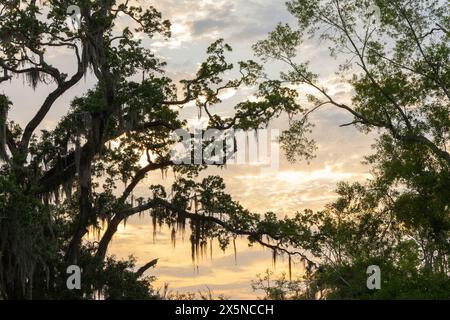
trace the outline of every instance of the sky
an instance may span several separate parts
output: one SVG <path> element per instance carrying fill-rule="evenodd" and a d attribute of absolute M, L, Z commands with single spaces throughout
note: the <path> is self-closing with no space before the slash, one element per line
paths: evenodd
<path fill-rule="evenodd" d="M 347 115 L 328 109 L 314 115 L 318 124 L 312 134 L 318 144 L 317 157 L 308 164 L 304 162 L 289 164 L 281 154 L 279 170 L 267 173 L 259 166 L 253 164 L 230 166 L 223 170 L 211 169 L 205 174 L 219 174 L 225 179 L 227 190 L 233 197 L 251 211 L 261 213 L 272 211 L 283 217 L 307 208 L 320 209 L 337 196 L 334 192 L 337 181 L 363 181 L 369 177 L 368 169 L 361 164 L 364 155 L 370 154 L 371 137 L 367 137 L 350 127 L 342 128 L 337 127 L 351 118 Z M 272 252 L 259 246 L 249 247 L 245 239 L 238 240 L 236 256 L 232 248 L 222 252 L 215 243 L 212 257 L 205 257 L 196 263 L 192 262 L 188 235 L 177 237 L 177 244 L 173 248 L 169 229 L 158 230 L 155 240 L 152 236 L 153 232 L 149 219 L 135 217 L 121 230 L 111 246 L 111 252 L 124 258 L 134 247 L 134 254 L 142 264 L 154 258 L 159 258 L 157 268 L 148 273 L 158 277 L 156 285 L 160 287 L 167 282 L 172 292 L 193 292 L 211 290 L 215 296 L 220 294 L 237 299 L 248 299 L 262 296 L 262 292 L 253 292 L 250 282 L 269 269 L 277 275 L 287 271 L 287 260 L 279 259 L 274 266 L 272 259 Z M 176 79 L 190 78 L 203 58 L 207 45 L 221 37 L 234 48 L 230 57 L 232 61 L 255 59 L 251 47 L 255 42 L 262 39 L 281 22 L 295 25 L 295 21 L 284 5 L 285 1 L 269 0 L 215 0 L 211 1 L 193 0 L 163 0 L 154 4 L 172 24 L 172 39 L 150 44 L 157 47 L 158 53 L 166 59 L 171 76 Z M 329 58 L 327 46 L 312 42 L 303 45 L 299 55 L 303 61 L 310 60 L 312 70 L 321 75 L 321 80 L 333 93 L 335 97 L 348 101 L 351 95 L 350 89 L 336 81 L 335 73 L 337 62 Z M 211 110 L 221 115 L 232 113 L 233 105 L 249 97 L 249 90 L 240 90 L 223 97 L 224 103 Z M 182 111 L 183 116 L 191 120 L 196 120 L 197 112 L 194 106 L 187 106 Z M 273 122 L 271 128 L 286 129 L 288 119 L 284 118 Z M 294 264 L 293 277 L 302 275 L 302 265 Z M 282 70 L 284 66 L 274 65 L 267 69 L 274 74 Z M 148 178 L 149 182 L 159 180 L 159 172 Z M 300 92 L 300 99 L 304 100 L 304 92 Z M 170 173 L 165 183 L 171 183 Z"/>
<path fill-rule="evenodd" d="M 279 169 L 271 172 L 263 171 L 260 165 L 254 163 L 230 166 L 224 169 L 209 169 L 204 174 L 218 174 L 224 178 L 229 193 L 246 208 L 256 213 L 274 212 L 283 217 L 308 208 L 318 210 L 335 198 L 334 190 L 338 181 L 363 181 L 370 177 L 367 167 L 361 164 L 364 156 L 370 154 L 374 137 L 365 135 L 350 127 L 339 128 L 339 125 L 350 121 L 349 115 L 330 109 L 323 109 L 312 115 L 312 120 L 317 123 L 312 134 L 318 145 L 316 156 L 309 164 L 305 162 L 289 163 L 281 154 Z M 173 247 L 169 229 L 163 228 L 154 232 L 149 217 L 136 217 L 127 220 L 126 226 L 121 226 L 111 245 L 109 253 L 119 258 L 125 258 L 132 254 L 137 258 L 137 266 L 142 265 L 158 257 L 157 267 L 146 274 L 157 276 L 155 287 L 163 287 L 166 282 L 172 292 L 195 292 L 209 290 L 216 296 L 220 294 L 237 299 L 247 299 L 262 296 L 261 292 L 252 292 L 251 281 L 268 268 L 278 274 L 287 270 L 287 262 L 281 258 L 273 265 L 271 252 L 258 246 L 249 247 L 245 239 L 238 239 L 236 254 L 231 248 L 222 253 L 215 242 L 212 256 L 203 257 L 193 264 L 188 234 L 177 236 L 177 243 Z M 156 1 L 139 1 L 142 6 L 153 5 L 162 12 L 164 18 L 172 21 L 172 38 L 166 41 L 158 38 L 151 40 L 143 39 L 143 44 L 155 52 L 167 62 L 166 74 L 176 80 L 192 78 L 203 59 L 208 45 L 221 37 L 234 48 L 228 58 L 232 61 L 255 59 L 251 47 L 256 41 L 263 39 L 279 22 L 296 24 L 281 0 L 160 0 Z M 349 103 L 352 94 L 351 88 L 339 82 L 335 74 L 338 62 L 329 57 L 327 45 L 311 40 L 303 44 L 299 51 L 299 58 L 303 61 L 309 60 L 311 69 L 320 76 L 320 82 L 329 89 L 335 99 Z M 14 105 L 8 117 L 22 124 L 26 123 L 34 114 L 47 93 L 46 89 L 40 88 L 33 92 L 19 78 L 7 87 L 1 87 L 0 91 L 12 97 Z M 67 111 L 71 98 L 81 94 L 94 83 L 92 77 L 88 77 L 72 89 L 55 104 L 41 128 L 52 128 Z M 223 103 L 211 110 L 221 115 L 231 114 L 235 104 L 252 96 L 252 88 L 245 88 L 239 91 L 229 91 L 222 97 Z M 163 180 L 159 171 L 150 175 L 135 192 L 144 195 L 149 184 L 170 184 L 174 180 L 170 174 Z M 54 53 L 51 62 L 69 71 L 75 67 L 64 51 Z M 191 103 L 180 110 L 182 117 L 194 122 L 199 114 Z M 288 124 L 287 118 L 281 118 L 271 123 L 271 128 L 286 129 Z M 285 67 L 272 62 L 268 67 L 269 74 L 275 74 Z M 302 275 L 301 264 L 294 264 L 293 275 Z M 301 101 L 305 99 L 306 90 L 298 87 Z M 126 25 L 126 19 L 119 22 Z"/>

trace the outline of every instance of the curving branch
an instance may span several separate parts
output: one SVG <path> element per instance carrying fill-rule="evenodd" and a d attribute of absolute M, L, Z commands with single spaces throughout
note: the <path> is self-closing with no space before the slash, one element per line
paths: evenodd
<path fill-rule="evenodd" d="M 125 205 L 125 201 L 138 184 L 144 179 L 147 174 L 152 171 L 166 168 L 174 164 L 171 160 L 167 160 L 160 163 L 151 163 L 146 166 L 137 172 L 129 185 L 125 189 L 121 197 L 118 199 L 117 204 L 122 207 Z M 104 234 L 99 242 L 98 250 L 96 255 L 103 260 L 106 255 L 108 246 L 117 230 L 117 229 L 121 222 L 129 216 L 126 211 L 122 211 L 115 214 L 113 218 L 109 221 L 108 226 Z"/>
<path fill-rule="evenodd" d="M 239 229 L 231 225 L 226 221 L 220 219 L 214 216 L 192 213 L 176 206 L 166 200 L 159 198 L 155 198 L 145 204 L 123 210 L 123 211 L 117 214 L 122 218 L 122 220 L 136 214 L 149 210 L 160 208 L 164 208 L 179 215 L 179 217 L 189 219 L 193 221 L 200 221 L 213 223 L 221 227 L 225 230 L 235 235 L 242 236 L 247 236 L 250 240 L 255 241 L 267 248 L 293 256 L 297 255 L 307 262 L 312 266 L 316 266 L 316 263 L 313 261 L 303 253 L 299 251 L 292 251 L 277 244 L 278 245 L 271 244 L 262 240 L 266 236 L 276 241 L 281 240 L 279 236 L 267 232 L 263 233 L 259 233 L 255 231 Z M 97 256 L 100 258 L 104 258 L 106 254 L 107 248 L 112 238 L 114 233 L 105 237 L 106 232 L 99 243 L 103 245 L 97 250 Z"/>
<path fill-rule="evenodd" d="M 71 79 L 58 86 L 58 88 L 48 95 L 44 102 L 37 113 L 30 122 L 26 125 L 19 147 L 20 151 L 24 154 L 28 153 L 27 152 L 28 146 L 33 133 L 36 129 L 41 123 L 57 99 L 62 96 L 65 92 L 75 85 L 83 76 L 84 72 L 80 69 Z"/>
<path fill-rule="evenodd" d="M 153 267 L 155 267 L 158 261 L 158 259 L 154 259 L 152 260 L 140 268 L 135 272 L 135 274 L 138 278 L 142 276 L 147 270 Z"/>

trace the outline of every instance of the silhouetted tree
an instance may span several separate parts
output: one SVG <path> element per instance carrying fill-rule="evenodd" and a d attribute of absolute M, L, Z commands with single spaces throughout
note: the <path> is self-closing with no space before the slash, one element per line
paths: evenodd
<path fill-rule="evenodd" d="M 266 125 L 271 118 L 286 110 L 293 112 L 300 107 L 294 102 L 296 94 L 275 81 L 264 81 L 261 67 L 252 61 L 240 62 L 236 72 L 238 78 L 224 81 L 223 74 L 234 69 L 225 59 L 225 54 L 232 49 L 220 39 L 207 49 L 207 58 L 200 66 L 194 78 L 181 81 L 180 88 L 164 74 L 164 63 L 149 49 L 143 46 L 139 37 L 170 37 L 170 25 L 157 10 L 146 4 L 131 6 L 128 1 L 36 1 L 2 0 L 0 6 L 0 53 L 1 85 L 16 76 L 23 76 L 32 88 L 45 84 L 50 91 L 33 118 L 23 128 L 8 118 L 8 109 L 29 107 L 15 105 L 6 95 L 0 95 L 0 156 L 3 163 L 0 181 L 0 295 L 5 298 L 45 298 L 71 296 L 75 293 L 65 293 L 65 268 L 72 263 L 83 267 L 83 289 L 74 295 L 85 298 L 104 297 L 138 297 L 144 283 L 130 273 L 133 263 L 106 260 L 108 246 L 119 225 L 133 214 L 150 211 L 156 221 L 183 228 L 188 217 L 192 228 L 193 251 L 198 250 L 210 236 L 221 237 L 223 245 L 230 241 L 218 229 L 236 231 L 234 225 L 250 214 L 223 192 L 223 182 L 217 177 L 208 178 L 199 184 L 181 178 L 194 176 L 203 166 L 175 166 L 170 157 L 171 146 L 176 142 L 171 133 L 185 126 L 174 106 L 182 106 L 192 101 L 211 118 L 210 127 L 251 129 Z M 58 99 L 90 72 L 96 79 L 95 87 L 72 101 L 69 111 L 52 130 L 37 131 Z M 220 94 L 225 90 L 243 86 L 260 85 L 260 101 L 256 103 L 245 101 L 236 106 L 236 115 L 231 118 L 222 118 L 211 114 L 208 107 L 221 102 Z M 151 198 L 134 198 L 133 191 L 151 171 L 170 169 L 180 177 L 170 198 L 160 186 L 149 186 Z M 52 66 L 49 56 L 56 50 L 64 50 L 72 54 L 73 64 L 68 62 L 65 70 Z M 81 21 L 78 29 L 71 28 L 67 21 L 69 4 L 80 7 Z M 100 231 L 103 223 L 105 231 L 96 243 L 82 242 L 89 229 Z M 137 280 L 127 287 L 129 292 L 118 292 L 123 280 L 115 273 L 122 273 L 124 278 Z M 121 29 L 117 19 L 127 20 L 127 27 Z M 188 205 L 195 201 L 195 212 L 187 212 Z M 108 271 L 107 279 L 99 274 Z M 145 270 L 137 272 L 140 277 Z"/>
<path fill-rule="evenodd" d="M 308 296 L 332 298 L 448 298 L 450 285 L 450 155 L 449 150 L 450 122 L 449 7 L 444 1 L 346 1 L 332 0 L 328 1 L 289 1 L 287 7 L 297 20 L 298 27 L 281 24 L 265 39 L 254 46 L 256 53 L 266 61 L 279 61 L 289 68 L 279 75 L 282 82 L 310 89 L 309 103 L 303 114 L 292 121 L 291 129 L 281 137 L 290 160 L 305 156 L 305 150 L 314 150 L 314 142 L 307 137 L 312 125 L 310 115 L 320 108 L 334 108 L 348 114 L 353 120 L 341 126 L 354 126 L 364 133 L 376 131 L 380 134 L 374 146 L 374 154 L 365 159 L 371 167 L 373 178 L 365 184 L 340 184 L 337 191 L 340 198 L 322 211 L 315 213 L 309 210 L 298 214 L 279 232 L 285 247 L 303 248 L 311 260 L 305 278 L 308 284 Z M 309 36 L 330 48 L 330 55 L 342 62 L 337 71 L 342 84 L 351 86 L 351 103 L 339 101 L 309 68 L 307 62 L 300 60 L 303 40 Z M 382 272 L 382 290 L 370 292 L 365 286 L 365 269 L 371 264 L 380 265 Z"/>

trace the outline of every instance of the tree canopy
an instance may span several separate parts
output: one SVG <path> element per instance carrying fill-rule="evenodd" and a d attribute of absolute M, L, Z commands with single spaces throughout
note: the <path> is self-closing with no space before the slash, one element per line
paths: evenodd
<path fill-rule="evenodd" d="M 364 184 L 339 184 L 337 191 L 339 198 L 323 211 L 315 213 L 308 210 L 296 216 L 296 238 L 291 245 L 305 249 L 319 261 L 316 269 L 306 275 L 308 297 L 349 298 L 448 298 L 449 287 L 450 217 L 449 212 L 450 186 L 449 137 L 450 133 L 449 92 L 449 7 L 444 1 L 291 1 L 286 5 L 298 23 L 297 27 L 281 24 L 265 39 L 254 46 L 256 53 L 266 61 L 275 60 L 287 65 L 289 69 L 279 75 L 282 82 L 294 85 L 301 85 L 311 88 L 316 93 L 308 95 L 310 104 L 284 135 L 285 149 L 290 160 L 304 156 L 305 145 L 313 143 L 307 140 L 311 114 L 320 108 L 336 108 L 350 115 L 354 120 L 341 126 L 356 126 L 362 133 L 375 132 L 379 133 L 372 155 L 366 156 L 366 163 L 371 167 L 373 179 Z M 320 40 L 323 45 L 329 45 L 330 55 L 342 62 L 336 71 L 342 83 L 350 84 L 353 90 L 350 103 L 337 100 L 308 66 L 308 62 L 300 60 L 302 44 L 306 39 Z M 371 293 L 365 286 L 365 268 L 370 265 L 379 265 L 383 271 L 383 289 Z M 373 5 L 378 7 L 380 15 L 374 14 Z"/>
<path fill-rule="evenodd" d="M 30 298 L 49 297 L 65 290 L 63 278 L 65 266 L 75 263 L 83 267 L 87 281 L 78 296 L 88 298 L 98 294 L 108 297 L 116 284 L 98 280 L 94 275 L 106 268 L 114 272 L 125 272 L 134 265 L 106 259 L 108 246 L 119 225 L 133 214 L 150 211 L 156 221 L 183 228 L 186 218 L 190 219 L 194 255 L 210 234 L 222 236 L 224 245 L 230 240 L 217 229 L 233 230 L 233 223 L 244 221 L 250 214 L 223 192 L 223 181 L 217 177 L 208 178 L 198 184 L 190 179 L 205 166 L 176 166 L 170 158 L 171 147 L 176 141 L 171 132 L 187 125 L 174 107 L 193 101 L 210 116 L 210 128 L 256 128 L 266 125 L 270 119 L 287 110 L 294 111 L 300 108 L 294 101 L 296 93 L 281 86 L 280 82 L 263 80 L 262 67 L 252 61 L 241 61 L 236 68 L 224 57 L 232 48 L 221 40 L 215 41 L 207 50 L 207 58 L 200 66 L 194 78 L 175 83 L 163 73 L 165 64 L 150 49 L 145 48 L 137 35 L 170 37 L 170 25 L 154 7 L 131 6 L 128 1 L 75 1 L 81 12 L 81 27 L 75 30 L 66 23 L 68 5 L 66 1 L 30 1 L 25 3 L 18 1 L 1 1 L 0 39 L 0 66 L 3 70 L 2 86 L 15 76 L 23 76 L 32 88 L 45 84 L 51 90 L 33 118 L 23 127 L 8 118 L 8 109 L 18 107 L 7 96 L 1 95 L 1 157 L 3 161 L 1 183 L 1 235 L 0 293 L 5 298 Z M 57 100 L 89 73 L 97 79 L 95 87 L 72 101 L 69 111 L 52 130 L 37 130 Z M 245 101 L 236 106 L 236 115 L 231 118 L 221 118 L 209 112 L 208 107 L 221 102 L 220 93 L 227 89 L 244 86 L 259 86 L 261 100 L 256 103 Z M 151 171 L 170 169 L 180 176 L 170 197 L 159 185 L 149 185 L 149 199 L 133 198 L 133 191 Z M 49 57 L 55 49 L 70 49 L 77 69 L 71 74 L 52 65 Z M 82 240 L 89 230 L 100 230 L 104 224 L 104 232 L 97 243 L 87 243 Z M 237 78 L 224 80 L 223 73 L 236 69 Z M 128 17 L 128 25 L 121 29 L 117 23 L 118 17 Z M 193 200 L 197 205 L 194 213 L 185 212 Z"/>
<path fill-rule="evenodd" d="M 238 236 L 246 236 L 249 241 L 272 249 L 275 257 L 280 253 L 302 262 L 306 271 L 300 291 L 295 282 L 286 287 L 295 294 L 284 293 L 286 281 L 280 280 L 275 291 L 256 282 L 255 288 L 264 289 L 270 298 L 448 298 L 449 287 L 450 218 L 449 89 L 449 8 L 441 1 L 374 1 L 382 14 L 375 20 L 366 1 L 320 1 L 298 0 L 288 2 L 288 9 L 298 22 L 296 26 L 281 24 L 265 39 L 255 44 L 254 51 L 263 63 L 243 61 L 234 66 L 225 58 L 231 47 L 220 38 L 209 46 L 206 58 L 193 78 L 176 83 L 165 74 L 165 62 L 142 43 L 141 37 L 170 37 L 170 25 L 153 6 L 130 6 L 129 1 L 81 0 L 70 2 L 81 8 L 81 27 L 75 31 L 66 24 L 68 2 L 54 0 L 38 1 L 1 0 L 0 5 L 0 68 L 4 71 L 0 81 L 2 86 L 14 77 L 24 77 L 31 88 L 44 85 L 50 89 L 33 118 L 23 127 L 8 117 L 10 108 L 23 108 L 4 94 L 0 94 L 0 158 L 2 162 L 0 184 L 0 298 L 157 298 L 149 279 L 143 273 L 157 262 L 153 260 L 136 272 L 134 259 L 118 261 L 107 255 L 109 245 L 120 224 L 133 215 L 149 212 L 155 224 L 167 224 L 175 231 L 190 227 L 193 259 L 204 250 L 209 239 L 218 239 L 222 247 L 226 247 Z M 223 177 L 211 176 L 199 181 L 196 177 L 207 165 L 176 165 L 169 155 L 176 141 L 171 132 L 187 126 L 175 106 L 181 107 L 195 101 L 196 108 L 209 117 L 208 128 L 252 130 L 265 127 L 275 118 L 288 113 L 291 127 L 281 137 L 288 159 L 312 159 L 316 147 L 309 134 L 313 124 L 310 115 L 320 108 L 336 108 L 348 113 L 354 120 L 342 126 L 355 126 L 363 133 L 379 131 L 373 154 L 366 158 L 374 176 L 369 182 L 355 184 L 341 183 L 337 190 L 339 198 L 321 211 L 306 210 L 280 220 L 273 212 L 260 215 L 247 210 L 226 193 Z M 342 81 L 353 87 L 351 104 L 339 101 L 320 83 L 320 79 L 299 56 L 306 37 L 319 39 L 330 46 L 330 56 L 345 59 L 338 71 Z M 68 112 L 52 130 L 38 130 L 58 100 L 91 72 L 96 82 L 94 87 L 72 101 Z M 235 105 L 233 117 L 220 117 L 210 111 L 211 106 L 221 103 L 220 93 L 231 88 L 238 89 L 244 86 L 257 87 L 259 100 L 245 100 Z M 171 169 L 178 178 L 170 190 L 147 181 L 148 198 L 134 197 L 133 191 L 153 171 Z M 69 291 L 65 285 L 65 267 L 78 263 L 84 270 L 82 291 Z M 373 263 L 383 269 L 383 291 L 369 291 L 365 286 L 365 268 Z M 51 52 L 63 48 L 72 52 L 75 69 L 62 70 L 51 64 Z M 290 67 L 273 80 L 268 77 L 263 64 L 276 60 Z M 314 89 L 316 93 L 308 95 L 309 105 L 298 103 L 302 85 Z M 89 230 L 103 231 L 96 242 L 83 241 Z M 127 27 L 117 23 L 119 17 L 128 19 Z"/>

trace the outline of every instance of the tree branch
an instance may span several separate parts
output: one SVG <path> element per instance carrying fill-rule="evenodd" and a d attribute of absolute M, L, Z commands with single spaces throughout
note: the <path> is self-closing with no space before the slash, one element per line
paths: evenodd
<path fill-rule="evenodd" d="M 142 276 L 147 270 L 153 267 L 155 267 L 158 261 L 158 259 L 153 259 L 155 260 L 152 260 L 140 268 L 135 272 L 135 274 L 138 278 Z"/>
<path fill-rule="evenodd" d="M 40 124 L 45 117 L 56 100 L 72 87 L 82 78 L 84 73 L 83 70 L 78 70 L 78 72 L 68 81 L 58 86 L 58 88 L 48 95 L 44 102 L 37 113 L 25 128 L 19 147 L 21 153 L 26 154 L 30 140 L 34 131 Z"/>
<path fill-rule="evenodd" d="M 262 236 L 267 236 L 275 240 L 279 240 L 279 237 L 266 233 L 259 233 L 254 231 L 237 229 L 226 222 L 213 216 L 209 216 L 200 214 L 193 213 L 177 207 L 164 199 L 159 198 L 155 198 L 147 203 L 132 208 L 126 209 L 118 214 L 123 219 L 144 211 L 157 208 L 162 207 L 178 214 L 180 217 L 196 221 L 200 220 L 205 222 L 209 222 L 220 226 L 229 232 L 236 235 L 246 236 L 266 247 L 291 255 L 297 255 L 314 266 L 317 265 L 305 255 L 298 251 L 291 251 L 285 248 L 267 243 L 262 240 Z M 106 232 L 100 243 L 104 242 L 100 252 L 100 245 L 96 255 L 101 258 L 105 256 L 106 254 L 107 247 L 112 238 L 112 234 L 105 239 Z"/>

